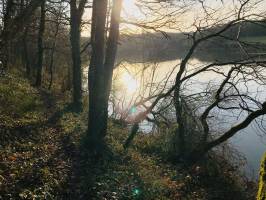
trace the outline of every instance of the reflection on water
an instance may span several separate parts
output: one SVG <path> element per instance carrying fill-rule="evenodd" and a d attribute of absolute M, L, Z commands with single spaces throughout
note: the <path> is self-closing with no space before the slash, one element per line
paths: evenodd
<path fill-rule="evenodd" d="M 117 118 L 123 118 L 130 122 L 138 113 L 142 112 L 142 110 L 136 107 L 132 107 L 135 103 L 164 91 L 168 88 L 173 85 L 175 79 L 175 75 L 179 67 L 180 60 L 172 60 L 174 61 L 169 61 L 157 63 L 133 63 L 123 62 L 115 69 L 113 79 L 113 85 L 109 109 L 110 113 L 115 113 Z M 261 157 L 266 149 L 266 139 L 263 134 L 257 127 L 255 123 L 252 123 L 249 127 L 239 133 L 229 141 L 235 146 L 235 148 L 244 154 L 247 160 L 247 166 L 245 169 L 246 174 L 250 177 L 258 177 L 259 166 Z M 187 87 L 186 94 L 198 92 L 202 91 L 212 83 L 219 83 L 224 77 L 212 72 L 207 72 L 195 77 L 187 82 L 187 86 L 193 85 L 195 87 Z M 207 64 L 197 59 L 191 59 L 188 69 L 186 73 L 191 73 L 201 66 Z M 224 121 L 223 128 L 230 128 L 232 124 L 232 120 L 228 114 L 224 116 L 221 112 L 219 118 Z M 149 131 L 152 127 L 151 123 L 144 122 L 140 127 L 145 131 Z M 258 87 L 255 82 L 248 86 L 250 93 L 257 91 Z M 87 75 L 87 69 L 83 74 Z M 217 130 L 222 127 L 216 126 Z"/>
<path fill-rule="evenodd" d="M 144 62 L 164 62 L 177 60 L 183 58 L 192 44 L 192 40 L 188 39 L 183 33 L 169 33 L 167 38 L 163 36 L 159 33 L 155 34 L 147 33 L 148 34 L 134 35 L 130 35 L 130 37 L 122 36 L 118 51 L 118 55 L 117 62 L 126 61 L 131 63 Z M 239 60 L 239 58 L 247 58 L 246 52 L 253 54 L 256 53 L 265 53 L 266 49 L 265 44 L 256 43 L 255 45 L 245 46 L 245 51 L 239 47 L 239 43 L 237 42 L 222 38 L 215 38 L 199 45 L 193 57 L 203 62 L 211 62 L 216 60 L 220 61 Z"/>
<path fill-rule="evenodd" d="M 124 72 L 121 76 L 120 81 L 121 79 L 122 84 L 126 87 L 126 90 L 128 94 L 132 94 L 136 92 L 140 86 L 139 86 L 140 84 L 138 80 L 132 75 L 128 72 Z"/>
<path fill-rule="evenodd" d="M 262 156 L 266 150 L 266 138 L 263 132 L 257 128 L 254 123 L 250 125 L 250 126 L 243 130 L 239 132 L 236 136 L 231 139 L 231 141 L 235 146 L 237 150 L 244 154 L 247 160 L 247 165 L 245 169 L 246 174 L 250 177 L 252 178 L 256 178 L 257 179 L 259 174 L 260 162 Z"/>

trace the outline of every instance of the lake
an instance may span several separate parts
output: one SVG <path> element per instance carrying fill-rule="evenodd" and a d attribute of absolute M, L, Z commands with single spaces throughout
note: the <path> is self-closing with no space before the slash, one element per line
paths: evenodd
<path fill-rule="evenodd" d="M 153 51 L 146 52 L 150 57 L 151 59 L 144 58 L 143 51 L 136 53 L 128 59 L 127 58 L 125 51 L 118 53 L 117 63 L 120 65 L 114 70 L 114 80 L 112 97 L 116 97 L 110 100 L 115 105 L 109 107 L 110 115 L 114 111 L 120 115 L 115 117 L 130 118 L 142 110 L 132 109 L 131 106 L 142 98 L 151 96 L 163 91 L 164 91 L 174 83 L 175 75 L 179 68 L 180 60 L 184 54 L 173 56 L 173 52 L 171 52 L 171 56 L 162 60 L 154 59 L 158 53 L 156 48 L 156 53 L 149 53 Z M 247 163 L 244 169 L 246 175 L 252 179 L 257 179 L 258 175 L 261 157 L 266 150 L 266 138 L 262 130 L 254 122 L 248 127 L 238 133 L 232 138 L 229 141 L 235 149 L 244 155 Z M 207 52 L 198 51 L 189 63 L 187 73 L 190 73 L 197 68 L 207 64 L 214 60 L 233 60 L 240 57 L 239 52 L 232 53 L 232 50 L 223 53 L 224 49 L 218 49 L 217 51 Z M 221 76 L 213 72 L 206 72 L 186 82 L 187 88 L 185 92 L 186 94 L 190 94 L 200 92 L 212 85 L 215 85 L 223 80 Z M 222 129 L 226 130 L 241 120 L 242 115 L 238 119 L 225 113 L 221 112 L 218 117 L 222 122 L 214 128 L 218 130 Z M 251 95 L 259 88 L 255 83 L 249 83 L 248 88 Z M 149 132 L 152 128 L 151 124 L 144 123 L 141 127 L 145 132 Z M 265 94 L 261 93 L 259 99 L 265 99 Z M 87 67 L 84 71 L 84 76 L 87 77 Z M 85 77 L 84 82 L 85 88 L 86 86 L 87 80 Z M 228 67 L 224 66 L 226 72 Z"/>

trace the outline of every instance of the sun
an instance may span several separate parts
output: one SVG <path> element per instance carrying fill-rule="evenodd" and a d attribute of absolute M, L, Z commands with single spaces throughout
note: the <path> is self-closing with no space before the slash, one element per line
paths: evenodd
<path fill-rule="evenodd" d="M 127 90 L 127 92 L 131 94 L 136 92 L 139 87 L 139 84 L 137 80 L 131 75 L 127 72 L 124 72 L 121 79 L 122 79 L 122 81 Z"/>

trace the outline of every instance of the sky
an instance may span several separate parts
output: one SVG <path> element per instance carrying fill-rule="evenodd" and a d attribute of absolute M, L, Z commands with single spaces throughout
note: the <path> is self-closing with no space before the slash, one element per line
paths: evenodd
<path fill-rule="evenodd" d="M 211 26 L 218 22 L 221 24 L 231 19 L 236 18 L 238 8 L 240 7 L 239 0 L 204 0 L 203 6 L 198 0 L 176 1 L 176 5 L 164 4 L 159 4 L 162 5 L 158 8 L 158 4 L 151 4 L 153 5 L 157 5 L 152 8 L 156 8 L 156 12 L 148 10 L 143 7 L 142 6 L 142 10 L 137 6 L 141 0 L 124 0 L 123 5 L 122 14 L 122 18 L 132 22 L 136 22 L 147 25 L 151 27 L 158 27 L 157 29 L 168 32 L 187 32 L 195 30 L 196 26 L 201 27 Z M 250 4 L 246 6 L 252 9 L 244 8 L 246 15 L 253 13 L 259 14 L 263 13 L 264 16 L 266 16 L 266 0 L 250 0 Z M 133 25 L 123 24 L 125 23 L 121 24 L 121 29 L 122 33 L 140 33 L 144 30 Z M 89 36 L 89 26 L 82 31 L 82 36 Z M 84 18 L 86 20 L 90 19 L 91 11 L 87 10 L 85 13 Z M 166 18 L 161 16 L 168 16 Z M 186 7 L 184 4 L 185 1 Z"/>

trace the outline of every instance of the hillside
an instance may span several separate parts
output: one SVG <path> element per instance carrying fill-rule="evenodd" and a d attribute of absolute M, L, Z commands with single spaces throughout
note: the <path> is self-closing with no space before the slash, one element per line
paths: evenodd
<path fill-rule="evenodd" d="M 67 97 L 31 87 L 28 81 L 21 77 L 21 74 L 10 74 L 0 78 L 0 104 L 5 106 L 0 106 L 0 124 L 1 128 L 0 135 L 0 199 L 106 199 L 110 200 L 121 199 L 169 200 L 176 199 L 228 199 L 252 199 L 252 188 L 240 180 L 236 170 L 231 167 L 223 160 L 206 158 L 206 160 L 191 167 L 183 166 L 172 162 L 167 151 L 167 143 L 164 143 L 171 132 L 157 135 L 138 134 L 131 147 L 127 151 L 123 149 L 123 144 L 128 135 L 128 129 L 110 120 L 108 128 L 108 136 L 106 140 L 109 149 L 103 158 L 96 160 L 92 159 L 85 149 L 82 142 L 83 135 L 86 129 L 86 111 L 80 114 L 73 112 L 69 106 Z"/>

